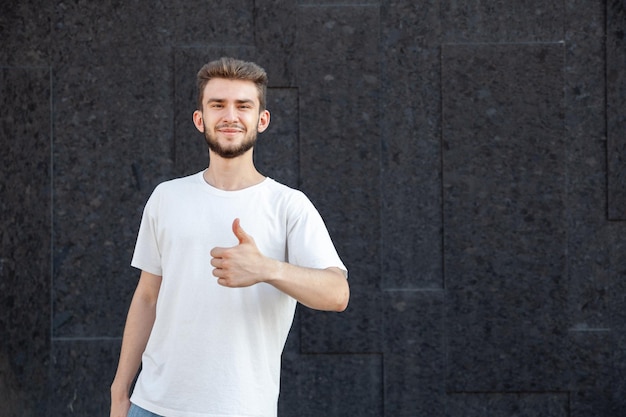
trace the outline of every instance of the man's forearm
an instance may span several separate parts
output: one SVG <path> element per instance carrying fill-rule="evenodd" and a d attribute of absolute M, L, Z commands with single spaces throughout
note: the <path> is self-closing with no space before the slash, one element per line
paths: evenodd
<path fill-rule="evenodd" d="M 278 261 L 274 261 L 273 271 L 268 276 L 266 282 L 296 299 L 300 303 L 310 308 L 320 310 L 341 312 L 347 308 L 350 294 L 349 287 L 344 271 L 338 268 L 317 269 L 301 267 Z"/>
<path fill-rule="evenodd" d="M 123 393 L 128 394 L 131 384 L 137 373 L 141 362 L 141 357 L 146 346 L 154 320 L 154 307 L 133 299 L 129 312 L 124 332 L 118 367 L 112 387 L 112 391 L 116 389 L 118 394 Z"/>
<path fill-rule="evenodd" d="M 156 314 L 156 302 L 162 278 L 142 271 L 141 277 L 130 306 L 124 331 L 118 367 L 111 389 L 112 416 L 114 405 L 128 402 L 130 387 L 140 367 L 142 355 L 144 351 L 153 326 Z"/>

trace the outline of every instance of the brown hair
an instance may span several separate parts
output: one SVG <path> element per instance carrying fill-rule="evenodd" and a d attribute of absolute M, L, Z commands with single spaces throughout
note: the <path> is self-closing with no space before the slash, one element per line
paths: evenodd
<path fill-rule="evenodd" d="M 252 62 L 248 62 L 228 57 L 223 57 L 217 60 L 212 61 L 204 65 L 197 74 L 198 102 L 198 110 L 202 110 L 202 104 L 204 89 L 207 83 L 214 78 L 221 78 L 233 80 L 241 80 L 253 82 L 257 87 L 260 105 L 260 111 L 265 110 L 266 102 L 266 93 L 268 80 L 267 75 L 264 69 L 258 65 Z"/>

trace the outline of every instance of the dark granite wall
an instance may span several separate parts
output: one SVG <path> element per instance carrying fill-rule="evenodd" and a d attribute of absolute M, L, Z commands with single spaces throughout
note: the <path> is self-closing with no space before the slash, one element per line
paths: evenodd
<path fill-rule="evenodd" d="M 341 314 L 315 312 L 300 308 L 284 355 L 280 416 L 509 417 L 617 417 L 626 415 L 626 15 L 625 0 L 434 1 L 230 0 L 226 1 L 7 0 L 0 7 L 0 417 L 108 416 L 108 388 L 115 371 L 125 316 L 138 275 L 129 265 L 143 204 L 157 182 L 201 170 L 207 162 L 203 139 L 192 126 L 195 72 L 205 61 L 226 54 L 257 61 L 269 71 L 272 125 L 261 137 L 255 157 L 262 172 L 306 192 L 320 210 L 351 273 L 352 299 L 348 310 Z"/>

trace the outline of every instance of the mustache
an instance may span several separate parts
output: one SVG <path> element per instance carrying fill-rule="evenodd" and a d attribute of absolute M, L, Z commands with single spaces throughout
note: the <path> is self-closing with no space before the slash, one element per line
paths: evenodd
<path fill-rule="evenodd" d="M 216 129 L 221 129 L 226 128 L 231 129 L 233 128 L 241 130 L 245 130 L 245 128 L 243 125 L 236 123 L 221 123 L 223 124 L 218 124 L 216 127 Z"/>

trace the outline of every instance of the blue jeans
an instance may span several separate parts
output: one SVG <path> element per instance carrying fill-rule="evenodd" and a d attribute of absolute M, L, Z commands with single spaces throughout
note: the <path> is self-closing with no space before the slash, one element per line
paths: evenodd
<path fill-rule="evenodd" d="M 132 403 L 127 416 L 128 417 L 163 417 L 158 415 L 144 409 Z"/>

